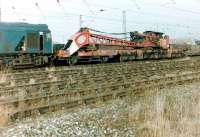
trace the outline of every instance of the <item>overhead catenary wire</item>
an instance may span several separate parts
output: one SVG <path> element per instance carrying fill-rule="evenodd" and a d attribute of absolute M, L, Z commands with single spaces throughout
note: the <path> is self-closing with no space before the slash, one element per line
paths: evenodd
<path fill-rule="evenodd" d="M 130 24 L 141 25 L 149 25 L 147 26 L 151 25 L 158 24 L 158 26 L 166 26 L 170 27 L 183 28 L 188 29 L 188 26 L 191 28 L 198 29 L 196 28 L 200 25 L 199 24 L 193 25 L 194 26 L 185 25 L 178 23 L 162 23 L 150 22 L 146 23 L 148 22 L 143 22 L 131 20 L 128 20 L 127 24 L 132 25 Z M 110 25 L 115 25 L 112 23 L 108 23 L 109 22 L 119 22 L 119 26 L 120 25 L 120 21 L 122 20 L 116 18 L 112 18 L 100 17 L 95 17 L 95 20 L 103 20 L 105 23 L 105 21 L 108 22 L 105 24 Z M 46 15 L 46 17 L 50 18 L 48 19 L 49 21 L 51 16 L 53 18 L 57 17 L 61 17 L 57 15 L 56 16 L 52 15 Z M 89 17 L 93 18 L 93 17 L 88 15 L 84 15 L 84 17 L 91 18 Z M 73 14 L 69 13 L 69 15 L 78 16 L 78 14 Z M 75 23 L 75 21 L 69 20 L 70 21 L 66 21 L 68 22 Z"/>
<path fill-rule="evenodd" d="M 94 14 L 94 12 L 91 8 L 91 7 L 87 1 L 88 0 L 82 0 L 83 2 L 89 10 L 89 11 L 93 16 Z"/>
<path fill-rule="evenodd" d="M 16 14 L 19 21 L 20 21 L 20 16 L 16 10 L 15 6 L 13 6 L 11 7 L 14 13 L 15 14 Z"/>
<path fill-rule="evenodd" d="M 140 10 L 141 11 L 136 10 L 129 9 L 125 10 L 128 12 L 133 11 L 130 13 L 139 14 L 143 16 L 152 16 L 154 18 L 162 18 L 162 20 L 170 21 L 165 17 L 171 18 L 174 16 L 170 15 L 160 14 L 156 15 L 155 13 L 151 13 Z M 105 6 L 103 5 L 99 5 L 99 7 L 104 8 L 106 7 L 107 8 L 114 10 L 123 10 L 121 8 L 111 7 Z M 173 17 L 177 19 L 179 18 L 180 19 L 185 19 L 183 17 L 175 16 L 177 17 Z M 193 18 L 193 24 L 195 22 L 199 22 L 199 19 L 198 21 L 196 17 L 195 21 Z M 84 17 L 88 16 L 89 17 L 88 15 L 84 15 Z M 188 20 L 188 18 L 185 18 L 186 19 L 184 20 Z M 171 22 L 173 20 L 172 18 Z M 165 6 L 164 8 L 166 8 Z"/>
<path fill-rule="evenodd" d="M 85 4 L 88 9 L 90 13 L 90 14 L 95 15 L 95 14 L 90 5 L 87 1 L 88 0 L 82 0 L 84 4 Z M 96 19 L 92 18 L 92 22 L 95 22 L 95 20 Z M 83 19 L 83 15 L 81 15 L 82 17 Z M 84 22 L 83 20 L 82 22 Z"/>
<path fill-rule="evenodd" d="M 84 16 L 86 18 L 91 18 L 97 20 L 111 21 L 116 22 L 120 22 L 121 20 L 122 19 L 115 18 L 111 17 L 113 18 L 108 17 L 110 18 L 106 17 L 98 17 L 92 16 L 85 14 L 81 14 L 81 15 Z M 144 22 L 139 21 L 135 20 L 132 20 L 129 18 L 128 17 L 128 22 L 130 22 L 134 24 L 147 24 Z M 80 17 L 80 15 L 80 14 L 76 14 L 78 13 L 68 13 L 68 15 Z M 183 27 L 185 26 L 180 24 L 182 23 L 171 22 L 174 24 L 179 24 L 176 26 L 180 27 L 178 26 Z M 49 17 L 58 17 L 56 16 L 50 15 Z M 196 23 L 197 26 L 199 26 L 200 24 Z M 165 21 L 170 21 L 168 19 Z M 165 24 L 167 24 L 166 22 Z M 194 25 L 194 22 L 193 23 Z"/>
<path fill-rule="evenodd" d="M 103 34 L 114 35 L 121 35 L 130 34 L 131 32 L 122 33 L 118 33 L 108 32 L 102 31 L 92 28 L 86 28 L 89 29 L 91 31 Z"/>
<path fill-rule="evenodd" d="M 171 23 L 157 23 L 155 24 L 159 24 L 161 26 L 168 26 L 180 28 L 186 28 L 187 30 L 187 25 L 183 25 L 178 23 L 169 24 Z M 116 18 L 112 18 L 100 17 L 95 17 L 95 20 L 102 20 L 107 22 L 109 21 L 110 22 L 120 22 L 121 20 Z M 126 22 L 130 25 L 131 24 L 135 24 L 142 25 L 140 24 L 146 25 L 147 23 L 145 22 L 136 21 L 132 20 L 128 20 L 128 22 Z M 56 18 L 54 17 L 59 17 L 58 15 L 54 16 L 55 15 L 47 15 L 45 16 L 49 18 L 50 17 Z M 69 13 L 69 15 L 76 16 L 80 16 L 80 15 L 73 13 Z M 196 24 L 196 28 L 194 24 L 194 26 L 190 26 L 190 28 L 195 28 L 195 29 L 197 28 L 199 24 Z M 94 18 L 93 16 L 85 15 L 83 16 L 89 18 L 91 18 L 89 17 Z M 149 24 L 153 25 L 154 23 L 152 22 L 153 23 L 148 22 L 148 24 Z M 111 23 L 110 23 L 111 26 L 113 24 Z M 72 22 L 71 19 L 70 22 Z M 107 24 L 109 25 L 108 23 Z"/>
<path fill-rule="evenodd" d="M 141 8 L 137 2 L 136 0 L 131 0 L 134 4 L 137 9 L 140 10 Z"/>
<path fill-rule="evenodd" d="M 127 13 L 129 11 L 133 11 L 133 13 L 145 15 L 152 15 L 152 18 L 154 16 L 156 18 L 160 18 L 160 16 L 162 16 L 166 17 L 168 15 L 162 14 L 158 15 L 153 13 L 154 14 L 143 12 L 144 11 L 140 12 L 142 11 L 138 11 L 131 9 L 127 9 Z M 110 7 L 106 6 L 108 9 L 109 7 L 109 11 L 111 9 L 119 10 L 122 10 L 122 8 Z M 105 6 L 106 5 L 101 5 L 98 6 L 97 4 L 94 5 L 95 6 L 96 5 L 99 7 L 102 7 L 101 8 L 101 9 L 105 7 Z M 189 12 L 190 14 L 191 11 L 185 10 L 182 12 Z M 200 14 L 198 12 L 192 11 L 193 12 L 191 13 Z M 59 0 L 56 1 L 60 4 L 62 2 Z M 90 6 L 94 6 L 92 5 L 91 3 Z M 76 15 L 79 16 L 80 16 L 80 14 Z M 175 0 L 171 0 L 169 1 L 173 1 Z M 172 7 L 170 8 L 174 8 L 176 7 Z M 148 6 L 150 6 L 149 3 Z M 178 10 L 180 10 L 179 7 Z M 170 14 L 169 18 L 171 16 Z M 155 4 L 154 6 L 156 6 Z M 166 8 L 165 6 L 164 8 Z"/>
<path fill-rule="evenodd" d="M 149 14 L 147 15 L 152 15 L 153 17 L 160 18 L 159 16 L 155 16 L 155 14 L 147 13 L 142 12 L 141 14 L 144 14 L 142 15 L 147 14 L 145 15 Z M 194 12 L 186 10 L 182 10 L 182 11 L 190 13 L 195 13 L 196 15 L 196 12 Z M 169 0 L 174 4 L 176 4 L 176 1 L 174 0 Z M 115 10 L 120 10 L 118 9 L 122 10 L 120 8 L 116 8 L 110 7 Z M 180 11 L 182 9 L 175 9 Z M 129 11 L 129 10 L 130 9 L 126 10 Z M 164 17 L 166 17 L 165 14 Z M 102 7 L 102 6 L 101 5 L 101 7 Z M 131 10 L 132 12 L 132 9 Z M 135 12 L 134 11 L 134 13 L 135 13 Z M 198 25 L 199 25 L 199 24 L 198 23 Z"/>
<path fill-rule="evenodd" d="M 167 1 L 167 2 L 160 5 L 161 6 L 174 5 L 176 4 L 176 1 L 174 0 L 171 0 Z"/>
<path fill-rule="evenodd" d="M 198 23 L 192 19 L 192 24 L 186 25 L 184 25 L 188 23 L 183 23 L 178 20 L 177 23 L 173 20 L 168 22 L 159 22 L 159 20 L 153 19 L 147 22 L 145 21 L 140 20 L 136 20 L 132 18 L 130 19 L 128 16 L 127 25 L 129 26 L 127 30 L 129 31 L 132 30 L 137 30 L 143 28 L 150 28 L 152 25 L 152 30 L 161 30 L 162 27 L 167 32 L 168 30 L 173 31 L 175 27 L 185 31 L 185 30 L 189 30 L 196 29 L 196 31 L 198 27 Z M 110 33 L 114 30 L 118 31 L 120 30 L 116 28 L 121 28 L 121 19 L 116 16 L 109 17 L 107 16 L 96 16 L 99 14 L 92 15 L 89 13 L 84 13 L 83 11 L 84 21 L 91 18 L 98 22 L 103 22 L 96 25 L 94 22 L 93 26 L 87 26 L 89 27 L 96 28 L 100 30 L 106 30 L 104 31 L 110 30 Z M 54 15 L 45 13 L 42 5 L 38 2 L 38 5 L 41 11 L 40 10 L 40 14 L 44 19 L 44 15 L 47 20 L 48 21 L 44 22 L 48 24 L 51 21 L 57 21 L 65 22 L 76 23 L 77 27 L 79 25 L 77 20 L 80 15 L 81 14 L 76 12 L 76 11 L 64 13 L 59 15 L 58 13 L 52 14 Z M 163 19 L 161 15 L 165 16 L 165 14 L 155 13 L 149 13 L 143 10 L 131 9 L 127 10 L 127 14 L 132 16 L 131 13 L 136 14 L 147 16 L 151 16 L 157 18 Z M 96 7 L 106 12 L 110 12 L 110 9 L 105 8 L 100 6 Z M 68 8 L 62 0 L 58 0 L 61 4 L 61 5 L 64 9 L 64 10 Z M 110 7 L 115 9 L 114 10 L 121 12 L 123 8 L 119 8 L 112 6 Z M 70 17 L 70 16 L 75 18 L 73 20 L 69 20 L 64 17 Z M 123 35 L 124 33 L 118 34 L 120 33 L 112 33 L 110 34 L 113 35 Z M 21 10 L 17 8 L 17 11 L 19 15 L 18 17 L 21 16 L 19 10 Z M 93 8 L 93 4 L 92 5 L 91 2 L 89 6 Z M 140 4 L 139 0 L 137 0 L 137 2 L 140 7 Z M 183 11 L 183 13 L 189 13 L 191 12 Z M 105 24 L 109 26 L 110 27 L 102 27 L 106 25 Z M 179 17 L 180 20 L 183 17 Z M 138 26 L 139 27 L 134 27 L 134 26 Z M 30 14 L 31 16 L 32 18 L 32 14 Z M 55 20 L 55 18 L 59 18 L 57 19 Z M 141 8 L 143 8 L 142 5 Z M 62 31 L 67 31 L 65 30 L 64 30 Z M 133 12 L 130 11 L 135 11 Z M 170 14 L 169 17 L 171 16 Z M 95 26 L 100 26 L 98 27 Z M 136 28 L 134 29 L 131 28 Z M 61 19 L 60 16 L 61 15 Z"/>
<path fill-rule="evenodd" d="M 169 27 L 173 27 L 182 28 L 186 29 L 197 28 L 197 26 L 189 26 L 189 28 L 186 25 L 182 25 L 182 23 L 170 23 L 172 24 L 168 23 L 169 24 L 165 23 L 153 23 L 155 21 L 153 21 L 150 23 L 148 23 L 153 25 L 155 24 L 159 24 L 158 26 L 161 25 L 161 26 L 164 25 Z M 122 20 L 116 18 L 110 17 L 112 18 L 108 17 L 97 17 L 86 14 L 83 14 L 84 18 L 92 18 L 96 20 L 102 20 L 108 22 L 108 21 L 113 22 L 118 22 Z M 155 17 L 156 18 L 163 18 L 160 16 L 156 16 L 157 12 L 156 14 L 152 13 L 147 13 L 141 10 L 140 11 L 136 10 L 129 10 L 132 11 L 137 11 L 137 14 L 147 15 L 151 15 Z M 129 19 L 127 20 L 127 24 L 134 24 L 143 25 L 141 24 L 146 25 L 147 23 L 147 22 L 138 21 Z M 45 15 L 41 8 L 39 4 L 37 3 L 38 10 L 40 10 L 40 12 L 43 17 L 44 18 L 48 17 L 48 18 L 52 15 Z M 63 12 L 65 16 L 68 15 L 76 16 L 78 17 L 81 15 L 77 13 L 72 12 L 74 13 L 65 14 L 67 13 L 65 12 Z M 65 11 L 65 8 L 61 2 L 62 1 L 58 0 L 56 1 L 59 2 Z M 119 9 L 120 9 L 121 12 L 121 8 L 118 8 L 114 9 L 119 11 Z M 102 6 L 100 9 L 106 10 Z M 90 4 L 90 7 L 94 5 Z M 58 17 L 57 15 L 53 17 Z M 114 8 L 116 7 L 112 7 L 110 8 Z M 112 23 L 109 24 L 112 25 Z M 108 24 L 110 23 L 105 23 Z M 185 10 L 184 12 L 186 12 Z M 196 25 L 198 25 L 197 23 Z"/>
<path fill-rule="evenodd" d="M 56 1 L 58 4 L 58 5 L 61 9 L 63 11 L 64 15 L 68 16 L 68 14 L 61 2 L 60 0 L 56 0 Z"/>
<path fill-rule="evenodd" d="M 143 13 L 138 13 L 136 14 L 148 15 L 152 15 L 152 17 L 159 18 L 161 17 L 159 16 L 155 16 L 155 14 L 147 13 L 141 12 Z M 81 14 L 82 16 L 86 17 L 93 18 L 93 21 L 95 17 L 88 15 Z M 77 14 L 70 13 L 70 15 L 74 16 L 78 16 L 79 18 L 80 14 Z M 61 4 L 61 1 L 59 0 L 56 1 L 60 4 L 59 5 L 63 7 L 62 10 L 63 8 L 65 12 L 65 10 L 64 8 Z M 63 13 L 66 15 L 66 12 Z M 100 18 L 99 16 L 98 18 Z M 105 20 L 107 20 L 106 18 Z M 111 20 L 110 18 L 109 20 Z M 135 13 L 135 12 L 134 11 L 134 13 Z M 130 14 L 130 13 L 129 12 L 129 14 Z M 43 13 L 43 15 L 44 15 L 44 14 Z M 69 15 L 69 14 L 68 13 L 68 15 Z M 164 14 L 164 16 L 165 16 L 165 15 Z M 103 21 L 103 18 L 102 19 Z M 130 20 L 130 19 L 129 18 L 129 20 Z"/>
<path fill-rule="evenodd" d="M 100 33 L 103 34 L 116 35 L 120 35 L 129 34 L 131 32 L 123 33 L 119 33 L 107 32 L 98 30 L 91 28 L 87 28 L 90 30 L 94 32 Z"/>
<path fill-rule="evenodd" d="M 46 17 L 42 10 L 41 9 L 38 2 L 35 2 L 35 5 L 42 17 L 46 22 Z"/>
<path fill-rule="evenodd" d="M 173 3 L 171 4 L 176 4 L 176 0 L 169 0 Z"/>
<path fill-rule="evenodd" d="M 112 6 L 102 5 L 102 4 L 93 4 L 93 6 L 97 7 L 106 8 L 110 10 L 120 10 L 121 12 L 122 10 L 130 11 L 130 12 L 134 12 L 138 14 L 143 14 L 143 15 L 151 15 L 152 14 L 152 16 L 157 16 L 157 14 L 154 13 L 151 13 L 148 11 L 148 13 L 143 11 L 144 10 L 124 9 L 124 8 L 119 8 L 119 7 L 111 7 Z M 200 13 L 198 11 L 191 11 L 191 10 L 182 9 L 182 8 L 176 8 L 176 7 L 166 7 L 165 5 L 166 5 L 166 3 L 164 5 L 163 4 L 160 4 L 160 5 L 155 5 L 155 4 L 145 4 L 145 6 L 148 6 L 149 7 L 149 6 L 154 6 L 154 7 L 161 7 L 161 8 L 170 8 L 177 11 L 185 12 L 185 13 L 192 13 L 192 14 L 200 15 Z M 172 1 L 170 0 L 171 2 L 170 3 L 173 3 L 173 5 L 176 5 L 176 1 L 175 0 L 172 0 Z M 167 15 L 164 14 L 160 14 L 159 16 L 165 16 L 166 17 Z M 143 8 L 140 6 L 141 9 Z M 134 0 L 131 0 L 131 1 L 134 1 Z M 172 2 L 172 1 L 174 1 L 174 2 Z M 138 3 L 138 2 L 137 2 Z M 139 5 L 139 4 L 138 4 Z"/>

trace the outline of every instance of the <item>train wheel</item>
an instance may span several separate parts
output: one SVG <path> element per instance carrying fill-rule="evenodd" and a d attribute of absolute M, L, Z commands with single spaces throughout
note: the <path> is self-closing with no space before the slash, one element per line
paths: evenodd
<path fill-rule="evenodd" d="M 123 56 L 119 54 L 115 57 L 116 62 L 123 62 L 124 60 L 123 61 Z"/>
<path fill-rule="evenodd" d="M 101 63 L 105 63 L 108 62 L 108 57 L 101 57 Z"/>
<path fill-rule="evenodd" d="M 78 58 L 74 56 L 70 58 L 69 61 L 69 65 L 74 65 L 78 63 Z"/>
<path fill-rule="evenodd" d="M 119 62 L 123 62 L 124 60 L 123 56 L 120 55 L 119 60 Z"/>
<path fill-rule="evenodd" d="M 57 63 L 57 59 L 52 57 L 51 57 L 47 60 L 49 60 L 48 63 L 49 61 L 48 65 L 51 67 L 56 66 L 57 65 L 56 61 Z"/>
<path fill-rule="evenodd" d="M 10 60 L 10 61 L 7 62 L 6 66 L 7 68 L 11 68 L 14 67 L 13 63 L 14 62 Z"/>

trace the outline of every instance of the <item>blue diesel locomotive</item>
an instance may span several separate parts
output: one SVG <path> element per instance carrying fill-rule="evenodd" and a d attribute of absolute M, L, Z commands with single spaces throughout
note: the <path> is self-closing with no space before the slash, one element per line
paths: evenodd
<path fill-rule="evenodd" d="M 0 23 L 0 66 L 8 66 L 17 67 L 24 66 L 22 67 L 29 66 L 38 66 L 46 64 L 49 62 L 49 57 L 54 54 L 53 53 L 52 39 L 51 32 L 46 24 L 39 24 L 17 23 Z"/>

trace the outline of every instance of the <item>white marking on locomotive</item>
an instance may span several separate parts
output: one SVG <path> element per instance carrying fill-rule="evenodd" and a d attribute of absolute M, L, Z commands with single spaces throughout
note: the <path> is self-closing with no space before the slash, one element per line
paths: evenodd
<path fill-rule="evenodd" d="M 69 52 L 70 57 L 72 55 L 77 51 L 79 50 L 79 48 L 77 44 L 76 45 L 75 41 L 74 40 L 68 49 L 67 49 Z"/>

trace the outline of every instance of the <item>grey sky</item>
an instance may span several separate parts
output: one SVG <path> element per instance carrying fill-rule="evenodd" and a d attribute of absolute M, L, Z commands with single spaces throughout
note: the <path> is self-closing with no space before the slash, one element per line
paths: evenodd
<path fill-rule="evenodd" d="M 200 0 L 132 0 L 66 0 L 58 0 L 59 4 L 56 0 L 1 0 L 2 14 L 2 21 L 8 21 L 17 22 L 17 21 L 33 23 L 43 23 L 48 24 L 52 32 L 55 41 L 66 42 L 67 38 L 79 29 L 79 14 L 83 15 L 83 26 L 89 27 L 108 32 L 122 32 L 122 11 L 126 9 L 127 17 L 127 31 L 133 31 L 137 30 L 141 31 L 148 30 L 162 31 L 168 34 L 173 38 L 192 37 L 199 38 L 200 34 Z"/>

